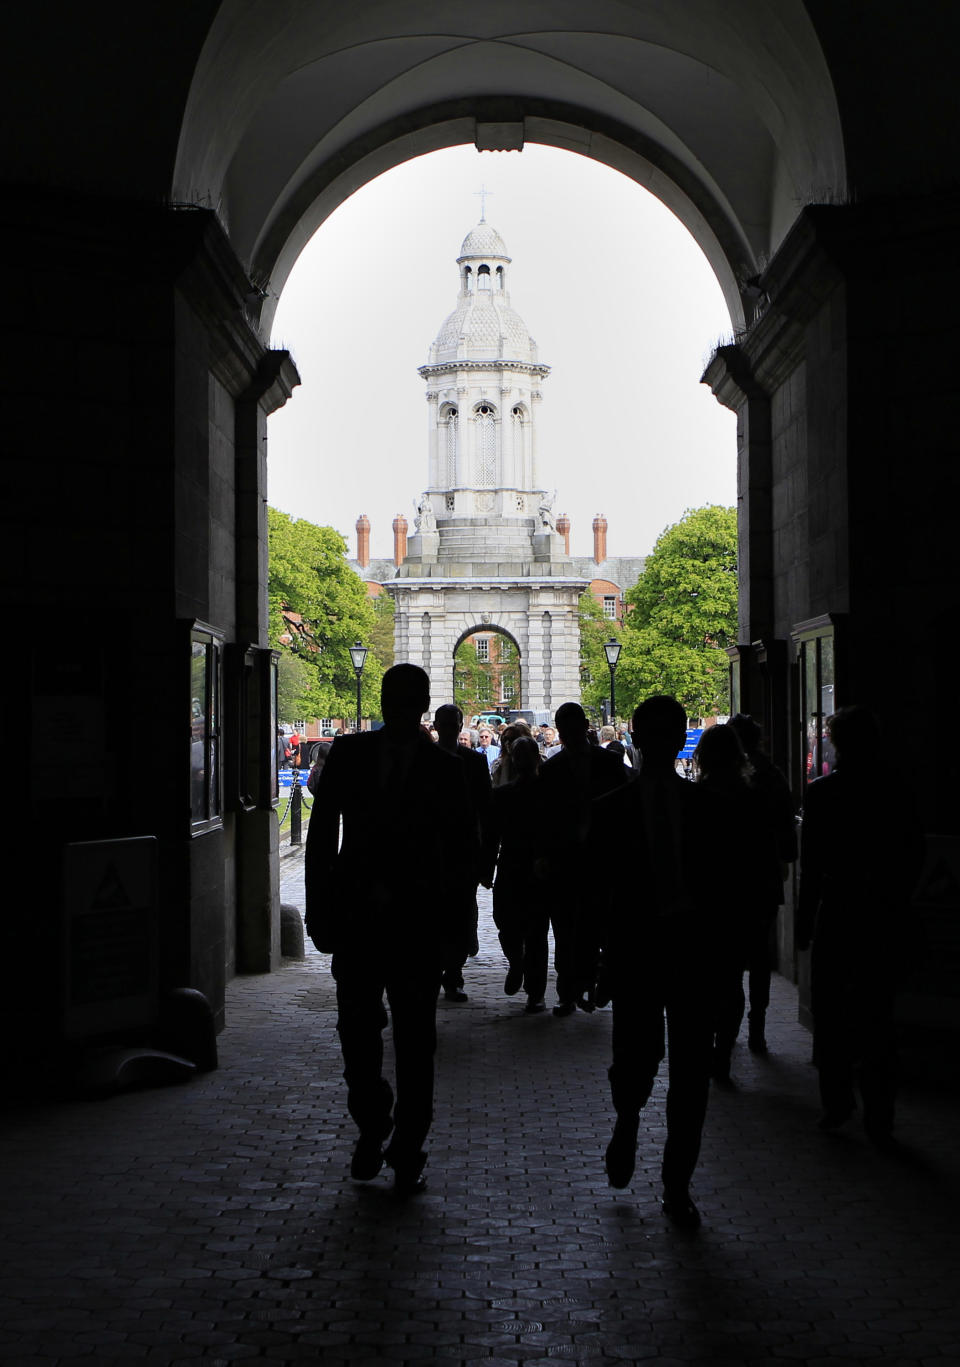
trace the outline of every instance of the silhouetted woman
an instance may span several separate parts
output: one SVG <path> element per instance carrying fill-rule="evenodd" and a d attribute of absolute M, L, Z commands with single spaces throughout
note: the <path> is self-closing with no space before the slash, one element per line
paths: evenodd
<path fill-rule="evenodd" d="M 505 726 L 500 735 L 500 755 L 493 763 L 491 770 L 491 777 L 494 788 L 499 787 L 512 781 L 515 777 L 511 757 L 511 750 L 515 741 L 520 738 L 533 738 L 530 726 L 522 719 Z"/>
<path fill-rule="evenodd" d="M 716 850 L 716 903 L 712 923 L 714 939 L 714 1037 L 713 1074 L 716 1081 L 729 1083 L 731 1058 L 745 1010 L 743 979 L 753 930 L 758 918 L 766 916 L 771 903 L 776 906 L 781 885 L 772 824 L 761 797 L 751 785 L 751 769 L 738 736 L 730 725 L 717 725 L 704 731 L 693 756 L 697 781 L 712 797 L 712 810 L 703 836 Z"/>
<path fill-rule="evenodd" d="M 531 735 L 516 735 L 509 748 L 512 780 L 494 788 L 492 796 L 492 836 L 499 851 L 493 893 L 493 914 L 500 942 L 509 964 L 504 986 L 505 994 L 513 996 L 523 987 L 527 995 L 526 1014 L 543 1012 L 548 968 L 548 938 L 549 916 L 542 882 L 533 875 L 542 825 L 539 781 L 540 751 Z"/>
<path fill-rule="evenodd" d="M 796 809 L 789 785 L 783 773 L 760 747 L 761 728 L 751 716 L 738 712 L 729 723 L 740 739 L 752 770 L 750 781 L 764 803 L 773 828 L 780 868 L 780 879 L 776 899 L 758 909 L 748 930 L 747 965 L 749 1002 L 748 1025 L 748 1045 L 752 1052 L 766 1054 L 765 1021 L 770 991 L 773 929 L 779 907 L 784 902 L 783 887 L 788 871 L 788 865 L 796 860 L 798 851 Z"/>

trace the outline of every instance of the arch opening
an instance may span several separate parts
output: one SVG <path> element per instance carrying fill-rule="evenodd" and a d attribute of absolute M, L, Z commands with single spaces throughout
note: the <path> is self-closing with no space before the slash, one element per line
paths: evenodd
<path fill-rule="evenodd" d="M 504 716 L 523 707 L 523 666 L 521 650 L 516 636 L 504 627 L 496 624 L 480 622 L 463 630 L 454 645 L 452 660 L 452 696 L 466 718 L 484 711 L 499 711 Z"/>

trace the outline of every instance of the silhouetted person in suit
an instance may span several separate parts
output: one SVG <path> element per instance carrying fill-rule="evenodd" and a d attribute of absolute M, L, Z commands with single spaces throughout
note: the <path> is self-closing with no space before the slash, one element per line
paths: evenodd
<path fill-rule="evenodd" d="M 801 871 L 797 937 L 798 948 L 811 947 L 811 999 L 814 1022 L 814 1060 L 818 1070 L 823 1111 L 821 1128 L 838 1129 L 856 1108 L 855 1088 L 859 1086 L 865 1132 L 879 1146 L 891 1143 L 896 1089 L 895 1064 L 894 999 L 898 978 L 909 964 L 911 944 L 910 899 L 920 871 L 923 840 L 910 802 L 890 781 L 887 752 L 876 717 L 862 706 L 841 708 L 826 723 L 836 755 L 835 771 L 810 783 L 805 792 L 801 833 Z"/>
<path fill-rule="evenodd" d="M 555 719 L 563 749 L 545 761 L 541 769 L 543 833 L 542 847 L 551 852 L 540 867 L 545 876 L 547 899 L 554 933 L 558 1004 L 552 1009 L 557 1016 L 572 1014 L 578 1006 L 592 1012 L 597 955 L 594 911 L 598 893 L 598 879 L 590 845 L 593 800 L 627 783 L 627 771 L 621 759 L 589 741 L 587 717 L 579 704 L 567 701 L 558 708 Z"/>
<path fill-rule="evenodd" d="M 434 723 L 440 747 L 455 756 L 463 769 L 468 805 L 462 816 L 462 835 L 459 843 L 457 889 L 451 911 L 451 921 L 457 937 L 451 941 L 449 958 L 443 967 L 442 984 L 446 1001 L 461 1003 L 469 1000 L 464 988 L 463 969 L 468 957 L 478 952 L 477 934 L 478 926 L 477 890 L 478 882 L 490 886 L 495 851 L 491 848 L 490 809 L 492 788 L 490 767 L 482 755 L 459 743 L 463 722 L 462 710 L 454 704 L 444 704 L 435 712 Z"/>
<path fill-rule="evenodd" d="M 761 796 L 772 824 L 780 873 L 776 899 L 758 908 L 749 925 L 746 952 L 749 1003 L 748 1024 L 748 1047 L 755 1053 L 765 1054 L 767 1050 L 765 1031 L 766 1014 L 769 1004 L 771 973 L 773 958 L 773 930 L 779 906 L 784 903 L 784 884 L 788 872 L 787 865 L 795 861 L 798 853 L 796 810 L 791 790 L 784 774 L 760 747 L 761 729 L 753 717 L 739 713 L 732 717 L 729 724 L 739 737 L 752 770 L 750 784 Z"/>
<path fill-rule="evenodd" d="M 493 890 L 493 913 L 502 949 L 509 962 L 503 991 L 511 997 L 523 988 L 527 995 L 525 1014 L 536 1014 L 545 1010 L 544 996 L 547 982 L 549 913 L 546 905 L 544 887 L 534 870 L 542 826 L 540 812 L 541 788 L 538 779 L 541 751 L 532 736 L 518 736 L 511 745 L 511 766 L 514 778 L 493 790 L 492 827 L 498 853 L 496 877 Z"/>
<path fill-rule="evenodd" d="M 686 738 L 686 714 L 673 697 L 655 696 L 642 703 L 633 714 L 633 743 L 642 760 L 636 781 L 597 803 L 596 820 L 613 847 L 631 850 L 605 917 L 603 961 L 598 997 L 613 1003 L 612 1061 L 608 1072 L 617 1119 L 604 1161 L 611 1186 L 626 1188 L 634 1172 L 640 1111 L 648 1100 L 669 1039 L 669 1082 L 666 1107 L 667 1135 L 662 1164 L 663 1212 L 678 1225 L 694 1229 L 701 1221 L 688 1189 L 698 1156 L 708 1095 L 712 1040 L 710 950 L 706 935 L 706 889 L 701 847 L 710 841 L 709 802 L 704 793 L 675 773 L 675 759 Z"/>
<path fill-rule="evenodd" d="M 372 1180 L 386 1161 L 394 1170 L 396 1190 L 402 1194 L 420 1189 L 425 1156 L 422 1148 L 432 1120 L 436 1003 L 450 935 L 448 920 L 456 887 L 455 868 L 466 801 L 461 764 L 420 729 L 420 718 L 429 706 L 429 680 L 423 669 L 404 663 L 387 670 L 381 688 L 382 729 L 336 739 L 318 784 L 308 832 L 305 862 L 307 930 L 319 951 L 331 953 L 349 1110 L 360 1131 L 350 1170 L 355 1180 Z M 383 1071 L 384 992 L 391 1008 L 396 1066 L 396 1099 Z M 429 832 L 431 858 L 416 858 Z M 337 852 L 341 817 L 343 840 Z M 386 1153 L 382 1144 L 393 1133 Z"/>
<path fill-rule="evenodd" d="M 750 766 L 736 731 L 730 725 L 715 725 L 704 730 L 693 756 L 697 782 L 712 801 L 708 839 L 718 857 L 718 873 L 710 894 L 710 936 L 714 1001 L 712 1077 L 720 1084 L 732 1085 L 730 1073 L 732 1052 L 744 1014 L 743 979 L 751 936 L 758 921 L 768 926 L 768 910 L 776 907 L 783 888 L 769 803 L 752 785 Z"/>

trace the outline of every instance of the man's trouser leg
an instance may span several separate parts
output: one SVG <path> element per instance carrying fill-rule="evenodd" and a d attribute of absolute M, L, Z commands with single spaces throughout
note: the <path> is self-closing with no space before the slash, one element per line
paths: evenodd
<path fill-rule="evenodd" d="M 666 1106 L 667 1138 L 664 1150 L 662 1170 L 664 1189 L 669 1192 L 685 1192 L 697 1163 L 708 1099 L 711 1056 L 711 1019 L 706 984 L 700 975 L 671 982 L 667 999 L 667 1016 L 669 1081 Z"/>
<path fill-rule="evenodd" d="M 528 886 L 528 901 L 523 930 L 523 958 L 524 988 L 531 1001 L 542 1001 L 545 995 L 548 972 L 548 943 L 549 915 L 543 902 L 542 891 L 539 885 L 532 881 Z"/>
<path fill-rule="evenodd" d="M 400 966 L 387 977 L 387 994 L 391 1011 L 396 1069 L 395 1131 L 391 1145 L 391 1158 L 394 1164 L 412 1161 L 420 1154 L 432 1121 L 433 1111 L 434 1059 L 436 1047 L 436 1008 L 441 972 L 439 962 L 435 965 Z"/>
<path fill-rule="evenodd" d="M 498 874 L 497 880 L 494 884 L 492 901 L 494 922 L 498 932 L 498 939 L 504 954 L 511 965 L 521 963 L 524 945 L 522 921 L 523 917 L 522 894 L 515 880 Z"/>
<path fill-rule="evenodd" d="M 338 1015 L 337 1027 L 344 1063 L 344 1078 L 348 1088 L 347 1103 L 349 1113 L 365 1137 L 384 1138 L 390 1131 L 392 1123 L 393 1092 L 382 1074 L 383 1058 L 382 1030 L 386 1022 L 383 1000 L 384 983 L 376 966 L 358 956 L 338 954 L 333 956 L 332 971 L 336 984 Z"/>
<path fill-rule="evenodd" d="M 614 984 L 612 1003 L 612 1060 L 608 1073 L 613 1104 L 618 1116 L 631 1120 L 636 1118 L 650 1096 L 657 1073 L 665 1053 L 664 1015 L 662 998 L 650 983 L 635 980 L 629 984 Z"/>

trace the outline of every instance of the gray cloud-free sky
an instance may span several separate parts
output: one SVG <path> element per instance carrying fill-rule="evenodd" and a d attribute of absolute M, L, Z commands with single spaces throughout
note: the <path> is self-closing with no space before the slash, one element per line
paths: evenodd
<path fill-rule="evenodd" d="M 537 420 L 541 480 L 572 519 L 571 551 L 590 554 L 593 516 L 602 511 L 609 522 L 608 549 L 614 555 L 647 554 L 660 532 L 692 506 L 735 502 L 736 421 L 698 380 L 715 343 L 730 336 L 730 321 L 718 284 L 696 243 L 667 209 L 630 179 L 582 156 L 532 144 L 521 153 L 478 154 L 471 146 L 449 149 L 407 162 L 360 189 L 325 222 L 296 262 L 278 307 L 272 342 L 291 349 L 304 383 L 269 421 L 269 503 L 293 515 L 338 528 L 354 555 L 356 517 L 363 511 L 370 517 L 372 554 L 392 555 L 392 517 L 400 511 L 413 521 L 413 503 L 427 479 L 427 407 L 417 367 L 426 363 L 430 344 L 457 300 L 459 244 L 480 217 L 479 187 L 487 186 L 486 220 L 500 232 L 511 255 L 510 297 L 538 345 L 540 360 L 551 366 Z"/>

